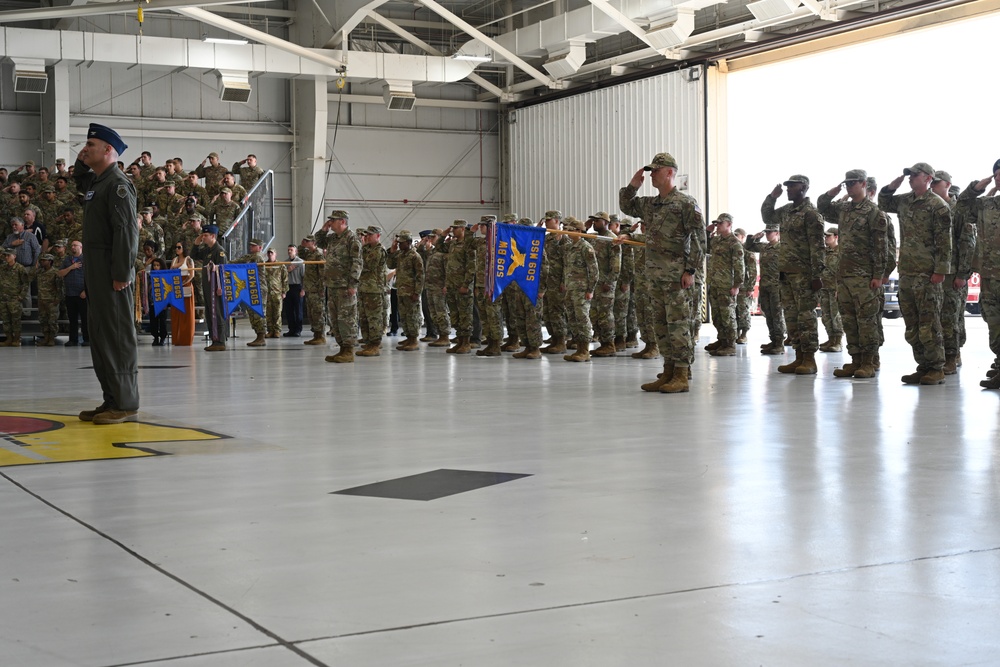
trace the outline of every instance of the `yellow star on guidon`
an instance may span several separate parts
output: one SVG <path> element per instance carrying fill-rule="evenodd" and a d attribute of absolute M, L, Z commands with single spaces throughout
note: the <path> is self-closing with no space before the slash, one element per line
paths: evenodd
<path fill-rule="evenodd" d="M 196 429 L 135 422 L 112 425 L 96 425 L 78 420 L 77 416 L 43 413 L 0 412 L 0 467 L 33 464 L 145 457 L 164 454 L 146 446 L 152 443 L 203 441 L 223 439 L 227 436 Z"/>

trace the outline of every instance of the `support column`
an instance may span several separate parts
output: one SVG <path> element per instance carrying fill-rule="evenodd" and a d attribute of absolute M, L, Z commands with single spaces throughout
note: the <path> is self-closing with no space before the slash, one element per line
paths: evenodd
<path fill-rule="evenodd" d="M 51 168 L 58 156 L 66 159 L 68 165 L 75 163 L 76 155 L 70 142 L 69 97 L 69 73 L 67 64 L 58 64 L 47 68 L 49 79 L 48 87 L 41 100 L 41 164 Z"/>
<path fill-rule="evenodd" d="M 292 163 L 292 197 L 293 203 L 292 240 L 297 243 L 302 237 L 311 233 L 324 221 L 327 213 L 323 202 L 327 163 L 327 141 L 328 106 L 327 81 L 325 77 L 317 77 L 313 79 L 299 79 L 291 82 L 293 118 L 293 129 L 295 136 Z"/>

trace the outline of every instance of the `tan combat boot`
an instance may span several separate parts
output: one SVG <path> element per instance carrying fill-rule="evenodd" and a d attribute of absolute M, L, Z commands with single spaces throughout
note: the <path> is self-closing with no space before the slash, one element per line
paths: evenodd
<path fill-rule="evenodd" d="M 248 347 L 262 347 L 266 346 L 265 336 L 264 333 L 258 333 L 255 339 L 247 344 Z"/>
<path fill-rule="evenodd" d="M 876 371 L 879 371 L 881 367 L 880 358 L 880 354 L 877 350 L 872 356 L 872 363 Z"/>
<path fill-rule="evenodd" d="M 608 341 L 606 342 L 602 341 L 600 346 L 595 350 L 591 352 L 591 356 L 596 357 L 611 357 L 616 355 L 616 346 L 614 342 Z"/>
<path fill-rule="evenodd" d="M 736 356 L 736 351 L 735 346 L 733 342 L 728 340 L 720 340 L 720 346 L 709 352 L 710 356 Z"/>
<path fill-rule="evenodd" d="M 499 340 L 489 340 L 487 345 L 483 350 L 477 351 L 477 355 L 481 354 L 481 356 L 488 357 L 498 357 L 502 356 L 502 353 Z"/>
<path fill-rule="evenodd" d="M 630 338 L 627 338 L 626 343 L 626 349 L 638 349 L 639 345 L 638 340 L 635 336 Z"/>
<path fill-rule="evenodd" d="M 668 382 L 662 385 L 659 389 L 659 393 L 680 393 L 689 391 L 689 367 L 683 366 L 674 366 L 671 376 Z"/>
<path fill-rule="evenodd" d="M 303 341 L 303 345 L 326 345 L 326 339 L 321 332 L 313 332 L 313 338 L 310 340 Z"/>
<path fill-rule="evenodd" d="M 705 350 L 710 352 L 715 350 L 722 346 L 722 340 L 717 340 L 711 343 L 710 343 L 704 347 Z"/>
<path fill-rule="evenodd" d="M 419 344 L 418 340 L 416 336 L 410 336 L 403 341 L 398 344 L 396 349 L 402 351 L 414 351 L 419 350 Z"/>
<path fill-rule="evenodd" d="M 442 333 L 437 339 L 429 343 L 427 347 L 449 347 L 451 343 L 448 333 Z"/>
<path fill-rule="evenodd" d="M 747 337 L 746 339 L 747 329 L 740 329 L 738 333 L 738 337 L 734 343 L 742 345 L 747 343 Z"/>
<path fill-rule="evenodd" d="M 511 334 L 507 339 L 502 346 L 501 349 L 504 352 L 515 352 L 520 349 L 519 339 L 517 335 Z"/>
<path fill-rule="evenodd" d="M 901 377 L 901 382 L 908 384 L 919 384 L 921 379 L 928 371 L 922 367 L 918 366 L 915 372 Z"/>
<path fill-rule="evenodd" d="M 541 359 L 541 352 L 539 348 L 535 346 L 527 345 L 524 350 L 513 354 L 513 358 L 520 359 Z"/>
<path fill-rule="evenodd" d="M 761 347 L 761 354 L 766 355 L 777 355 L 784 354 L 785 351 L 782 339 L 777 339 Z"/>
<path fill-rule="evenodd" d="M 651 382 L 643 384 L 639 387 L 644 391 L 649 392 L 659 392 L 660 388 L 666 384 L 672 379 L 674 366 L 673 362 L 665 361 L 663 372 L 658 374 L 657 379 Z"/>
<path fill-rule="evenodd" d="M 429 343 L 434 341 L 437 340 L 437 337 L 430 335 L 425 335 L 419 339 L 419 342 L 422 342 Z"/>
<path fill-rule="evenodd" d="M 363 345 L 362 349 L 354 353 L 359 357 L 369 357 L 380 356 L 380 344 L 367 343 Z"/>
<path fill-rule="evenodd" d="M 981 387 L 988 389 L 1000 389 L 1000 375 L 994 375 L 983 380 L 979 383 Z"/>
<path fill-rule="evenodd" d="M 459 342 L 454 351 L 455 354 L 467 354 L 471 353 L 472 349 L 471 341 L 469 335 L 464 337 L 459 337 Z"/>
<path fill-rule="evenodd" d="M 945 363 L 943 369 L 943 373 L 946 375 L 952 375 L 957 373 L 958 364 L 957 363 L 957 355 L 948 354 L 946 357 Z"/>
<path fill-rule="evenodd" d="M 624 336 L 616 336 L 613 342 L 614 346 L 617 351 L 624 351 L 626 348 L 626 342 Z"/>
<path fill-rule="evenodd" d="M 564 360 L 572 362 L 589 362 L 591 357 L 589 347 L 590 347 L 590 343 L 584 339 L 576 341 L 576 352 L 564 356 Z"/>
<path fill-rule="evenodd" d="M 804 352 L 802 356 L 800 364 L 795 369 L 795 374 L 801 375 L 816 374 L 818 370 L 815 359 L 815 353 L 811 352 Z"/>
<path fill-rule="evenodd" d="M 334 355 L 328 356 L 324 359 L 328 362 L 337 363 L 354 363 L 354 346 L 349 344 L 342 344 L 340 350 Z"/>
<path fill-rule="evenodd" d="M 553 335 L 550 344 L 540 351 L 546 354 L 561 354 L 565 353 L 567 349 L 566 346 L 565 337 L 560 335 Z"/>
<path fill-rule="evenodd" d="M 646 344 L 643 350 L 632 355 L 634 358 L 643 359 L 656 359 L 659 355 L 658 346 L 655 341 Z"/>
<path fill-rule="evenodd" d="M 830 335 L 830 339 L 819 349 L 823 352 L 831 353 L 842 352 L 842 335 L 840 334 Z"/>
<path fill-rule="evenodd" d="M 936 385 L 945 384 L 946 379 L 943 370 L 933 369 L 921 376 L 919 383 L 922 385 Z"/>
<path fill-rule="evenodd" d="M 226 347 L 225 343 L 218 341 L 213 341 L 210 345 L 204 348 L 206 352 L 207 351 L 213 352 L 218 351 L 225 351 Z"/>
<path fill-rule="evenodd" d="M 803 355 L 801 351 L 797 350 L 795 360 L 788 364 L 782 365 L 777 368 L 779 373 L 794 374 L 799 365 L 802 363 Z"/>
<path fill-rule="evenodd" d="M 55 346 L 56 344 L 55 336 L 49 333 L 45 338 L 42 344 L 48 347 Z"/>
<path fill-rule="evenodd" d="M 841 368 L 835 369 L 833 372 L 833 376 L 838 378 L 853 377 L 855 372 L 861 365 L 862 355 L 851 355 L 852 360 Z"/>
<path fill-rule="evenodd" d="M 863 379 L 874 378 L 876 374 L 876 370 L 873 363 L 873 354 L 862 354 L 860 358 L 860 364 L 854 370 L 853 377 Z"/>

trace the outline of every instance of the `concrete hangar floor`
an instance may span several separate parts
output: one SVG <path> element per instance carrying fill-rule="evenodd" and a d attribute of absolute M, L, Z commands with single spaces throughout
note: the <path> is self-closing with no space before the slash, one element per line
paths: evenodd
<path fill-rule="evenodd" d="M 326 351 L 286 338 L 252 350 L 239 338 L 227 353 L 140 345 L 141 424 L 86 425 L 74 415 L 97 404 L 99 393 L 86 348 L 3 348 L 0 458 L 0 664 L 9 667 L 148 665 L 190 667 L 617 665 L 996 665 L 1000 654 L 1000 485 L 998 481 L 998 394 L 977 387 L 990 361 L 983 321 L 970 317 L 964 368 L 940 387 L 904 387 L 897 379 L 913 367 L 900 320 L 888 321 L 882 371 L 876 380 L 840 380 L 829 374 L 847 355 L 820 355 L 820 376 L 784 376 L 773 370 L 786 359 L 756 354 L 767 335 L 758 317 L 737 358 L 713 358 L 699 349 L 691 393 L 669 396 L 639 392 L 661 363 L 620 358 L 580 363 L 447 356 L 443 350 L 393 351 L 346 366 L 323 363 Z"/>

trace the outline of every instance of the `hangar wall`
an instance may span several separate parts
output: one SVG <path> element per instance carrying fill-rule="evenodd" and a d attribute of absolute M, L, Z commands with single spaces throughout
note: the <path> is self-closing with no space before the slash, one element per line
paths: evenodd
<path fill-rule="evenodd" d="M 583 218 L 598 211 L 618 212 L 617 191 L 630 180 L 635 171 L 659 152 L 670 152 L 680 164 L 679 175 L 687 178 L 687 191 L 705 205 L 708 186 L 706 179 L 706 127 L 704 70 L 698 67 L 639 80 L 549 102 L 517 109 L 508 113 L 504 131 L 509 132 L 510 205 L 513 212 L 537 219 L 548 209 L 559 209 L 565 214 Z M 648 181 L 640 192 L 651 193 Z"/>

